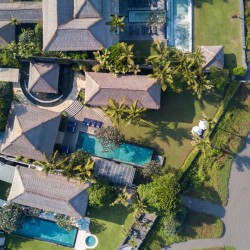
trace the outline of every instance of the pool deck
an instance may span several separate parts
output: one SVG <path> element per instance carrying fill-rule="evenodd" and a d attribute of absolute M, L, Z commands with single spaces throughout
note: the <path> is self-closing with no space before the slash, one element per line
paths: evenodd
<path fill-rule="evenodd" d="M 89 235 L 91 234 L 89 230 L 89 228 L 85 229 L 87 230 L 81 230 L 79 229 L 76 237 L 74 249 L 79 250 L 83 250 L 88 249 L 87 245 L 85 243 L 85 238 Z M 84 218 L 90 222 L 90 219 L 86 217 Z"/>
<path fill-rule="evenodd" d="M 94 134 L 94 133 L 97 129 L 97 128 L 85 126 L 82 123 L 85 117 L 86 118 L 87 118 L 100 121 L 104 123 L 103 124 L 102 126 L 105 127 L 109 125 L 106 121 L 107 118 L 104 119 L 100 114 L 95 111 L 96 110 L 85 106 L 84 106 L 81 111 L 71 118 L 71 120 L 77 122 L 77 125 L 75 133 L 71 133 L 66 131 L 64 134 L 63 145 L 70 148 L 71 152 L 74 152 L 78 137 L 79 133 L 80 132 L 84 132 L 90 134 Z"/>

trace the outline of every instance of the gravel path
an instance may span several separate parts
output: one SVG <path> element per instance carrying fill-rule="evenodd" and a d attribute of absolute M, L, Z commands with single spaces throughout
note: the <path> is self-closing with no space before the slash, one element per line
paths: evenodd
<path fill-rule="evenodd" d="M 188 197 L 184 197 L 184 203 L 189 205 L 189 207 L 195 210 L 213 214 L 222 219 L 225 226 L 225 231 L 223 237 L 218 239 L 190 240 L 186 242 L 174 244 L 163 249 L 166 250 L 189 250 L 197 248 L 201 248 L 216 247 L 228 245 L 233 246 L 238 250 L 250 250 L 250 133 L 246 140 L 246 145 L 243 151 L 240 152 L 235 159 L 232 165 L 229 182 L 229 195 L 228 204 L 225 208 L 224 213 L 222 207 L 213 204 Z"/>

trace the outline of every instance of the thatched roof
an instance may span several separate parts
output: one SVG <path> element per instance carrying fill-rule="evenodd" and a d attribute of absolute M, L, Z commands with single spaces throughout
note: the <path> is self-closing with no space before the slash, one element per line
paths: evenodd
<path fill-rule="evenodd" d="M 1 146 L 1 150 L 4 154 L 15 156 L 20 155 L 32 159 L 36 160 L 45 161 L 44 153 L 49 157 L 53 152 L 54 145 L 55 143 L 60 121 L 60 114 L 50 111 L 32 106 L 21 104 L 13 104 L 11 108 L 6 128 L 5 136 Z"/>
<path fill-rule="evenodd" d="M 42 21 L 42 3 L 40 2 L 16 2 L 12 3 L 0 3 L 0 20 L 5 21 L 10 21 L 13 17 L 22 23 L 37 23 L 41 21 Z"/>
<path fill-rule="evenodd" d="M 88 184 L 83 184 L 79 186 L 79 182 L 72 180 L 68 181 L 65 177 L 57 175 L 52 174 L 47 176 L 45 173 L 36 170 L 23 167 L 16 167 L 12 186 L 8 197 L 8 201 L 20 204 L 27 206 L 38 208 L 46 211 L 50 211 L 62 214 L 79 219 L 85 215 L 87 207 L 88 201 L 88 196 L 87 192 Z"/>
<path fill-rule="evenodd" d="M 12 23 L 9 21 L 0 21 L 0 46 L 5 46 L 13 41 L 15 41 L 15 26 L 10 24 Z"/>
<path fill-rule="evenodd" d="M 106 73 L 86 72 L 86 80 L 85 99 L 85 103 L 94 106 L 103 106 L 107 105 L 109 97 L 119 102 L 125 97 L 125 104 L 130 104 L 134 102 L 132 101 L 138 100 L 138 105 L 145 107 L 149 109 L 160 109 L 161 89 L 160 84 L 155 82 L 155 80 L 146 76 L 142 75 L 117 75 Z"/>
<path fill-rule="evenodd" d="M 203 55 L 205 59 L 205 63 L 202 65 L 205 70 L 205 68 L 207 69 L 211 67 L 225 68 L 224 67 L 224 46 L 220 45 L 221 46 L 200 46 L 201 52 Z"/>
<path fill-rule="evenodd" d="M 28 88 L 29 91 L 41 93 L 53 93 L 57 94 L 58 92 L 59 71 L 60 69 L 58 64 L 44 63 L 30 63 L 29 79 Z"/>
<path fill-rule="evenodd" d="M 98 50 L 104 47 L 109 47 L 111 44 L 111 35 L 109 31 L 109 28 L 106 24 L 105 18 L 109 18 L 108 11 L 105 11 L 102 7 L 102 0 L 43 0 L 43 49 L 46 51 L 61 51 Z M 109 8 L 109 2 L 105 3 L 105 8 Z"/>

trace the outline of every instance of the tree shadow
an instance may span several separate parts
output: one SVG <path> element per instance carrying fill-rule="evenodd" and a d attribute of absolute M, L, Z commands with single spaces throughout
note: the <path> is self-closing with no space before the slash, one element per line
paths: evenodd
<path fill-rule="evenodd" d="M 194 6 L 197 8 L 201 8 L 204 3 L 211 4 L 212 5 L 213 4 L 213 0 L 195 0 L 194 2 Z"/>
<path fill-rule="evenodd" d="M 235 54 L 233 53 L 229 53 L 231 54 L 225 54 L 224 57 L 225 67 L 228 68 L 232 68 L 237 67 L 237 59 Z"/>
<path fill-rule="evenodd" d="M 243 172 L 247 169 L 248 170 L 250 170 L 250 157 L 248 156 L 240 156 L 238 155 L 235 159 L 236 167 L 239 172 Z"/>
<path fill-rule="evenodd" d="M 151 131 L 145 133 L 147 134 L 150 141 L 154 140 L 157 136 L 158 137 L 163 141 L 165 141 L 168 145 L 169 143 L 169 138 L 174 139 L 172 140 L 177 141 L 179 146 L 182 146 L 183 144 L 183 140 L 186 139 L 192 139 L 191 134 L 189 130 L 184 128 L 179 128 L 177 127 L 177 123 L 174 124 L 175 128 L 171 128 L 167 125 L 170 123 L 165 123 L 158 121 L 160 122 L 156 122 L 156 124 L 155 128 L 152 128 Z"/>
<path fill-rule="evenodd" d="M 96 234 L 98 234 L 106 230 L 106 226 L 105 223 L 103 223 L 99 221 L 96 219 L 91 219 L 90 228 L 91 233 Z"/>
<path fill-rule="evenodd" d="M 128 208 L 127 208 L 122 205 L 118 204 L 119 205 L 111 206 L 107 206 L 99 208 L 94 208 L 89 206 L 86 215 L 91 218 L 91 224 L 93 220 L 99 220 L 108 221 L 116 224 L 123 225 L 124 225 L 126 219 L 129 213 Z M 98 222 L 102 223 L 99 221 L 98 221 Z"/>

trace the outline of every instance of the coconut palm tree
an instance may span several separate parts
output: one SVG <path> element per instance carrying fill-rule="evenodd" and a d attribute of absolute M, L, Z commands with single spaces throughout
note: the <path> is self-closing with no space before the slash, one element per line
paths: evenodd
<path fill-rule="evenodd" d="M 162 90 L 165 91 L 166 91 L 167 87 L 169 87 L 172 89 L 174 89 L 173 80 L 173 71 L 170 65 L 171 64 L 170 60 L 163 65 L 157 64 L 159 63 L 152 62 L 153 69 L 153 73 L 148 75 L 148 77 L 155 78 L 161 85 Z"/>
<path fill-rule="evenodd" d="M 106 22 L 106 24 L 111 26 L 110 28 L 110 32 L 114 32 L 114 31 L 118 30 L 123 32 L 124 30 L 123 28 L 125 27 L 125 23 L 124 21 L 125 17 L 124 16 L 120 17 L 117 15 L 113 15 L 115 16 L 110 16 L 111 21 L 110 22 Z"/>
<path fill-rule="evenodd" d="M 126 108 L 126 106 L 124 104 L 125 99 L 124 99 L 119 103 L 114 100 L 115 99 L 109 98 L 108 103 L 108 104 L 104 109 L 105 113 L 106 111 L 107 116 L 113 120 L 115 126 L 118 127 L 120 123 L 120 121 L 125 112 Z"/>
<path fill-rule="evenodd" d="M 81 183 L 86 181 L 88 180 L 92 182 L 95 182 L 95 178 L 94 180 L 93 175 L 94 162 L 93 162 L 90 157 L 85 165 L 86 166 L 79 165 L 74 167 L 74 172 L 76 172 L 75 177 L 79 179 Z"/>
<path fill-rule="evenodd" d="M 203 111 L 202 114 L 203 118 L 207 121 L 208 125 L 208 128 L 209 130 L 214 127 L 216 123 L 213 118 L 209 118 Z"/>
<path fill-rule="evenodd" d="M 136 202 L 133 203 L 132 207 L 134 211 L 133 215 L 134 219 L 136 219 L 143 213 L 147 211 L 147 207 L 139 197 L 138 197 L 136 201 Z"/>
<path fill-rule="evenodd" d="M 126 110 L 125 109 L 126 114 L 126 118 L 127 124 L 125 125 L 128 125 L 132 123 L 136 124 L 138 126 L 144 121 L 141 117 L 142 113 L 146 111 L 147 109 L 143 107 L 139 107 L 137 106 L 138 102 L 138 100 L 136 100 L 131 104 L 133 105 L 128 106 Z"/>
<path fill-rule="evenodd" d="M 42 161 L 36 162 L 43 167 L 43 172 L 45 172 L 47 174 L 53 173 L 57 170 L 62 168 L 63 164 L 70 158 L 68 157 L 63 158 L 65 159 L 59 159 L 59 154 L 57 149 L 53 154 L 51 158 L 48 158 L 45 154 L 45 162 L 40 162 Z"/>
<path fill-rule="evenodd" d="M 193 139 L 191 142 L 191 145 L 198 148 L 203 153 L 204 153 L 205 156 L 207 152 L 207 151 L 211 149 L 211 142 L 209 138 L 210 137 L 200 138 L 198 135 L 194 134 Z"/>
<path fill-rule="evenodd" d="M 121 204 L 126 207 L 130 204 L 129 203 L 128 201 L 131 197 L 131 193 L 130 195 L 127 191 L 127 187 L 125 186 L 122 190 L 122 192 L 118 194 L 118 196 L 112 204 L 109 205 L 113 206 L 117 204 Z"/>
<path fill-rule="evenodd" d="M 153 50 L 157 53 L 153 55 L 152 55 L 147 58 L 147 63 L 157 62 L 161 64 L 161 63 L 169 61 L 171 58 L 170 59 L 170 54 L 171 50 L 170 49 L 166 44 L 165 42 L 155 41 L 152 45 Z"/>

